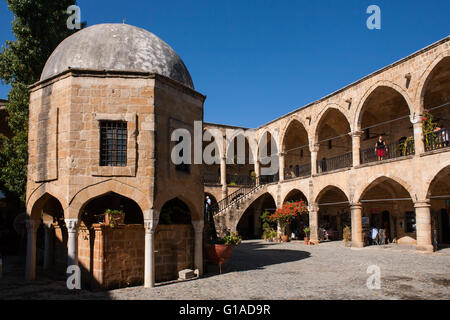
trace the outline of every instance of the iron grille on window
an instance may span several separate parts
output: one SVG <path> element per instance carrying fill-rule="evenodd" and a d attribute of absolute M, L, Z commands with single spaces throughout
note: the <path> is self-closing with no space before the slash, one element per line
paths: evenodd
<path fill-rule="evenodd" d="M 100 166 L 126 166 L 127 162 L 127 123 L 120 121 L 100 121 Z"/>

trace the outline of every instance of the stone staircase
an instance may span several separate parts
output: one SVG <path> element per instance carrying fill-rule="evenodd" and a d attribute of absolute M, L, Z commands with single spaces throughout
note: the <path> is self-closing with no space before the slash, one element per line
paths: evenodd
<path fill-rule="evenodd" d="M 246 186 L 236 191 L 217 203 L 217 205 L 212 208 L 214 216 L 215 227 L 219 236 L 221 237 L 225 235 L 227 231 L 236 232 L 236 228 L 239 221 L 246 209 L 257 199 L 267 191 L 267 184 L 259 184 L 255 186 Z"/>

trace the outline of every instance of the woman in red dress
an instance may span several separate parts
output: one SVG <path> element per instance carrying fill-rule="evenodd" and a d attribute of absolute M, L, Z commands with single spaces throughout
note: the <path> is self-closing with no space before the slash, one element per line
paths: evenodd
<path fill-rule="evenodd" d="M 381 135 L 380 135 L 378 140 L 375 145 L 375 152 L 376 152 L 378 157 L 378 161 L 384 160 L 384 159 L 386 155 L 386 151 L 387 149 L 386 144 Z"/>

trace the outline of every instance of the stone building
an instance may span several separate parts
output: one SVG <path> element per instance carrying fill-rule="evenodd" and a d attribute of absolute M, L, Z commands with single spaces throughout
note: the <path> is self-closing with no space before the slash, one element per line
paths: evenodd
<path fill-rule="evenodd" d="M 184 129 L 193 134 L 193 121 L 202 121 L 204 96 L 196 91 L 189 73 L 181 59 L 170 46 L 148 31 L 124 24 L 101 24 L 84 29 L 65 39 L 55 50 L 46 63 L 40 81 L 30 87 L 29 158 L 26 205 L 29 218 L 26 278 L 35 279 L 36 261 L 36 235 L 41 219 L 45 226 L 43 261 L 44 270 L 55 268 L 61 274 L 65 274 L 67 265 L 79 265 L 83 273 L 90 276 L 88 287 L 118 287 L 135 283 L 143 283 L 148 287 L 159 281 L 169 280 L 177 276 L 178 268 L 193 269 L 202 275 L 203 190 L 201 165 L 174 165 L 171 159 L 171 134 L 176 129 Z M 125 225 L 112 233 L 95 218 L 107 209 L 125 211 Z M 181 224 L 159 224 L 160 217 L 172 213 L 186 215 Z"/>
<path fill-rule="evenodd" d="M 448 140 L 450 121 L 450 36 L 323 98 L 253 130 L 254 140 L 244 137 L 248 129 L 204 122 L 203 130 L 214 129 L 226 136 L 227 129 L 242 129 L 218 149 L 218 162 L 212 165 L 174 164 L 171 160 L 171 152 L 176 143 L 171 138 L 175 129 L 185 129 L 194 136 L 194 121 L 203 121 L 204 96 L 195 90 L 189 72 L 178 55 L 163 41 L 147 31 L 124 24 L 102 24 L 83 29 L 62 42 L 47 61 L 40 81 L 30 87 L 29 165 L 26 204 L 29 217 L 26 277 L 34 280 L 40 255 L 43 267 L 63 275 L 68 265 L 79 264 L 87 287 L 113 288 L 142 283 L 149 288 L 157 281 L 173 280 L 181 269 L 195 269 L 201 276 L 203 265 L 204 194 L 213 198 L 216 227 L 220 230 L 238 231 L 246 237 L 261 237 L 261 212 L 273 210 L 287 201 L 303 199 L 308 205 L 309 214 L 298 223 L 311 226 L 311 240 L 318 244 L 320 228 L 326 227 L 334 239 L 341 239 L 344 226 L 351 226 L 353 247 L 363 247 L 365 230 L 371 226 L 386 228 L 390 241 L 415 245 L 418 250 L 433 251 L 433 234 L 439 243 L 449 242 L 450 156 Z M 96 220 L 107 208 L 125 211 L 125 224 L 113 230 Z M 260 151 L 267 145 L 279 168 L 276 174 L 263 175 L 261 169 L 265 167 Z M 439 130 L 424 134 L 422 121 L 425 108 L 439 124 Z M 245 162 L 235 164 L 238 140 L 244 141 Z M 380 158 L 374 148 L 380 134 L 386 143 L 385 153 Z M 44 224 L 42 253 L 37 252 L 36 230 Z"/>
<path fill-rule="evenodd" d="M 246 162 L 237 167 L 226 160 L 236 150 L 230 147 L 233 137 L 220 149 L 220 164 L 205 166 L 205 193 L 218 203 L 215 210 L 215 219 L 218 230 L 232 230 L 251 238 L 260 237 L 262 232 L 260 215 L 264 210 L 271 211 L 288 201 L 303 200 L 309 207 L 309 216 L 297 221 L 297 225 L 310 225 L 312 242 L 319 242 L 319 231 L 325 228 L 333 239 L 342 239 L 344 226 L 350 226 L 352 231 L 352 247 L 363 247 L 370 227 L 386 229 L 389 240 L 401 244 L 413 244 L 418 250 L 433 251 L 433 239 L 439 244 L 450 243 L 449 215 L 450 211 L 450 150 L 449 146 L 450 116 L 450 36 L 357 81 L 321 99 L 255 129 L 255 135 L 243 137 L 251 150 L 246 153 Z M 279 172 L 272 176 L 261 175 L 261 148 L 265 143 L 273 139 L 276 147 L 271 153 L 279 163 Z M 424 132 L 423 128 L 424 110 L 429 110 L 437 129 L 433 133 Z M 374 147 L 380 134 L 386 145 L 385 154 L 380 159 Z M 225 138 L 226 126 L 208 123 L 204 128 L 220 130 Z M 245 130 L 239 135 L 247 135 Z"/>

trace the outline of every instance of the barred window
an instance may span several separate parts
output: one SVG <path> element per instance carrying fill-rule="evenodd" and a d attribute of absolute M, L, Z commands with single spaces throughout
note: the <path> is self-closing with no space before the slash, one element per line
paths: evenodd
<path fill-rule="evenodd" d="M 127 123 L 122 121 L 100 121 L 100 166 L 127 166 Z"/>

